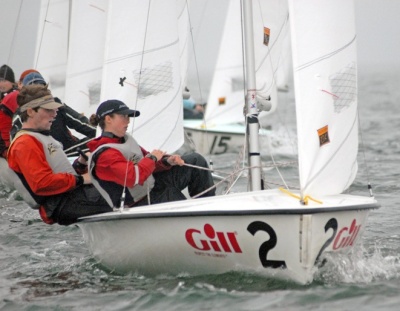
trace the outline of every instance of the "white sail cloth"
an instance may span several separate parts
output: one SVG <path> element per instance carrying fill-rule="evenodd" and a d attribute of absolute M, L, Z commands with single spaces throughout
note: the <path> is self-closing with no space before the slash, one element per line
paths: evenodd
<path fill-rule="evenodd" d="M 322 2 L 311 0 L 289 0 L 296 106 L 298 138 L 299 167 L 301 190 L 304 195 L 339 194 L 349 187 L 355 177 L 357 170 L 358 133 L 357 110 L 357 79 L 356 56 L 356 39 L 353 1 L 343 0 L 330 0 Z"/>
<path fill-rule="evenodd" d="M 132 119 L 131 123 L 133 136 L 138 140 L 139 144 L 148 150 L 156 148 L 172 152 L 179 148 L 183 143 L 183 128 L 182 87 L 180 68 L 177 8 L 176 0 L 154 0 L 150 1 L 136 0 L 132 1 L 114 0 L 109 2 L 105 56 L 102 81 L 101 100 L 105 100 L 115 98 L 123 101 L 132 108 L 141 112 L 140 117 Z"/>

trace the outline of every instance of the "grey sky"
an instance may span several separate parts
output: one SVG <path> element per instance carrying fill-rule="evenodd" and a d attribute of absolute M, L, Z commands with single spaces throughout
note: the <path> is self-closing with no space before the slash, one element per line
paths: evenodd
<path fill-rule="evenodd" d="M 356 6 L 356 21 L 358 37 L 358 48 L 359 68 L 362 69 L 373 66 L 376 67 L 380 65 L 400 68 L 400 0 L 355 0 Z M 12 39 L 15 35 L 15 31 L 12 21 L 16 16 L 20 1 L 14 0 L 0 0 L 1 11 L 8 14 L 2 14 L 0 21 L 0 26 L 3 30 L 0 48 L 0 64 L 8 63 L 13 67 L 17 76 L 22 71 L 31 67 L 30 63 L 32 62 L 29 52 L 22 49 L 16 44 L 13 52 L 11 56 L 9 47 Z M 31 8 L 21 12 L 21 18 L 34 20 L 38 18 L 38 9 L 31 7 L 39 4 L 40 0 L 30 0 L 24 2 L 26 6 L 27 2 Z M 21 33 L 25 34 L 25 41 L 32 40 L 32 29 L 28 28 L 23 30 L 18 30 L 18 38 L 20 38 Z M 205 0 L 191 0 L 194 1 L 207 1 Z M 340 16 L 338 16 L 338 24 L 340 21 Z M 223 1 L 221 0 L 210 0 L 213 1 Z"/>
<path fill-rule="evenodd" d="M 358 53 L 359 67 L 362 68 L 371 65 L 375 67 L 381 65 L 394 67 L 395 66 L 400 70 L 400 0 L 356 0 L 356 19 L 358 46 Z"/>

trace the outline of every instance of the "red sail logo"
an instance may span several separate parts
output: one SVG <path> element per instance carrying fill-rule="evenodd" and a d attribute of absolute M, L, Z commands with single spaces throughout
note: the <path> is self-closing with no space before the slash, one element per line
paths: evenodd
<path fill-rule="evenodd" d="M 356 220 L 354 219 L 351 224 L 350 228 L 346 227 L 343 227 L 338 233 L 334 241 L 333 245 L 333 249 L 335 250 L 341 248 L 342 248 L 353 245 L 354 242 L 360 230 L 361 226 L 362 225 L 356 225 Z"/>
<path fill-rule="evenodd" d="M 216 231 L 210 224 L 205 224 L 203 232 L 197 229 L 188 229 L 185 234 L 186 241 L 194 248 L 198 250 L 205 251 L 225 252 L 230 253 L 234 252 L 237 253 L 243 253 L 238 243 L 234 232 L 220 232 Z"/>

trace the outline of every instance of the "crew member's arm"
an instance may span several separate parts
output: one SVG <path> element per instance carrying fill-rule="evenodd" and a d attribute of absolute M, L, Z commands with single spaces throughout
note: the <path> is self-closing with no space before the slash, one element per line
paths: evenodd
<path fill-rule="evenodd" d="M 4 158 L 6 158 L 7 154 L 7 151 L 10 144 L 10 135 L 11 121 L 11 117 L 1 110 L 1 106 L 0 108 L 0 156 Z"/>
<path fill-rule="evenodd" d="M 92 138 L 96 136 L 96 129 L 95 127 L 90 125 L 87 117 L 84 116 L 79 113 L 70 107 L 64 104 L 64 107 L 62 108 L 65 112 L 67 126 L 88 137 Z"/>

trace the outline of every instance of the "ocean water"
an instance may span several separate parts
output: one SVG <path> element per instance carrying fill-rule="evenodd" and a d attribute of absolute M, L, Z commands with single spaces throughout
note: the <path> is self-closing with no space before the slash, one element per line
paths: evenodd
<path fill-rule="evenodd" d="M 295 283 L 270 279 L 249 274 L 233 272 L 220 275 L 184 276 L 160 276 L 152 278 L 134 274 L 126 275 L 116 275 L 104 269 L 94 261 L 83 241 L 80 230 L 75 226 L 64 227 L 56 225 L 50 226 L 43 224 L 36 213 L 4 188 L 0 188 L 0 310 L 225 310 L 399 310 L 400 300 L 400 215 L 398 209 L 400 193 L 398 183 L 400 179 L 399 161 L 400 157 L 400 89 L 398 85 L 400 74 L 394 71 L 371 72 L 360 74 L 359 80 L 360 126 L 363 140 L 360 144 L 359 175 L 349 192 L 356 193 L 366 193 L 365 186 L 370 180 L 375 196 L 383 207 L 372 212 L 362 240 L 352 254 L 339 256 L 330 259 L 327 265 L 317 271 L 314 281 L 308 285 L 299 285 Z M 287 129 L 277 131 L 276 143 L 292 135 L 294 118 L 293 112 L 284 107 L 277 114 L 278 122 L 287 124 Z M 237 162 L 237 155 L 228 154 L 214 157 L 215 168 L 227 169 Z M 296 169 L 290 166 L 282 169 L 288 183 L 295 184 L 297 179 Z M 276 156 L 275 161 L 295 161 L 290 152 L 281 157 Z M 266 175 L 274 181 L 279 179 L 271 172 L 265 171 Z M 291 98 L 289 94 L 287 101 L 290 107 Z"/>

